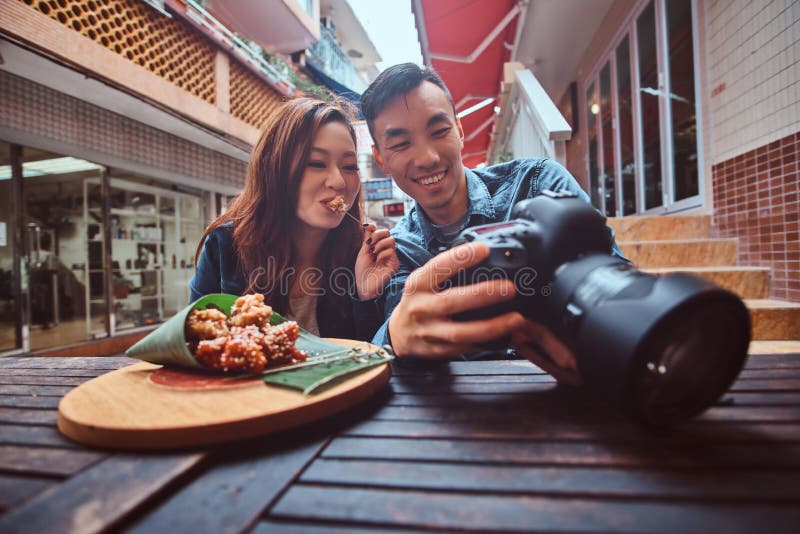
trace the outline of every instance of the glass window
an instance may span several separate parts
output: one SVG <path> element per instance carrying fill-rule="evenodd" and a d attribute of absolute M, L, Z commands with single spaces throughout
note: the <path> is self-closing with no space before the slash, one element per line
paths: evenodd
<path fill-rule="evenodd" d="M 17 334 L 17 325 L 19 317 L 19 313 L 16 295 L 17 290 L 14 242 L 16 212 L 13 202 L 14 195 L 12 178 L 11 157 L 11 145 L 7 143 L 0 143 L 0 352 L 20 348 L 22 343 Z"/>
<path fill-rule="evenodd" d="M 121 330 L 159 322 L 176 313 L 189 303 L 189 283 L 194 273 L 194 252 L 204 227 L 202 216 L 204 204 L 200 195 L 174 191 L 152 185 L 152 181 L 133 176 L 112 179 L 112 265 L 114 276 L 114 305 L 116 328 Z"/>
<path fill-rule="evenodd" d="M 619 146 L 621 166 L 622 208 L 622 215 L 628 215 L 636 212 L 635 186 L 635 171 L 633 125 L 633 119 L 631 93 L 630 59 L 629 40 L 627 35 L 616 49 L 617 87 Z"/>
<path fill-rule="evenodd" d="M 592 204 L 599 209 L 601 206 L 599 196 L 599 179 L 598 144 L 596 126 L 597 123 L 596 116 L 599 112 L 600 108 L 596 98 L 594 84 L 590 84 L 586 94 L 587 110 L 587 125 L 589 156 L 589 191 Z"/>
<path fill-rule="evenodd" d="M 672 118 L 674 186 L 675 200 L 687 198 L 698 194 L 698 171 L 695 90 L 692 33 L 691 0 L 671 0 L 665 3 L 667 15 Z"/>
<path fill-rule="evenodd" d="M 26 147 L 23 151 L 23 196 L 25 217 L 22 237 L 24 252 L 22 260 L 27 279 L 28 297 L 30 305 L 30 350 L 37 350 L 66 345 L 108 334 L 105 274 L 105 252 L 102 228 L 103 222 L 100 199 L 100 178 L 102 167 L 87 161 Z M 90 190 L 91 203 L 87 204 L 84 183 L 88 178 L 97 182 L 97 187 Z"/>
<path fill-rule="evenodd" d="M 645 209 L 661 206 L 663 202 L 661 179 L 661 141 L 659 112 L 660 92 L 655 12 L 654 3 L 650 2 L 637 19 L 637 45 L 638 51 L 640 122 L 642 134 Z"/>
<path fill-rule="evenodd" d="M 587 80 L 587 123 L 590 127 L 587 151 L 590 178 L 594 179 L 592 173 L 597 169 L 600 192 L 594 195 L 604 202 L 600 207 L 610 216 L 616 208 L 623 216 L 656 208 L 683 209 L 699 205 L 701 170 L 699 162 L 695 86 L 692 12 L 695 0 L 652 0 L 640 3 L 629 26 L 623 28 L 610 53 L 600 59 L 593 76 Z"/>
<path fill-rule="evenodd" d="M 616 179 L 613 136 L 613 114 L 611 94 L 611 84 L 610 63 L 606 63 L 599 75 L 600 99 L 600 124 L 603 147 L 602 169 L 601 182 L 604 187 L 605 215 L 610 216 L 616 216 L 616 192 L 615 183 Z"/>

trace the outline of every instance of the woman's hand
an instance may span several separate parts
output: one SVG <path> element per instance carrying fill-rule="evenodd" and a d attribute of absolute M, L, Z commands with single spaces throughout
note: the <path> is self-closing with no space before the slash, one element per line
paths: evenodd
<path fill-rule="evenodd" d="M 363 244 L 359 252 L 355 265 L 355 276 L 358 298 L 362 300 L 370 300 L 376 298 L 381 292 L 391 277 L 399 267 L 399 260 L 395 250 L 396 246 L 394 238 L 390 237 L 388 229 L 378 229 L 374 224 L 370 224 L 365 227 Z"/>

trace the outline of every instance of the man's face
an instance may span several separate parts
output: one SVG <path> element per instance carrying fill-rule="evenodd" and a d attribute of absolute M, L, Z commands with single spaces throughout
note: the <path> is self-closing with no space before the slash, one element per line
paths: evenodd
<path fill-rule="evenodd" d="M 391 101 L 373 120 L 373 129 L 375 140 L 374 154 L 377 162 L 385 173 L 391 175 L 400 189 L 416 200 L 431 220 L 437 224 L 450 223 L 462 216 L 466 209 L 467 201 L 465 173 L 461 157 L 463 145 L 463 131 L 454 116 L 453 109 L 444 91 L 432 83 L 424 81 L 421 85 Z"/>

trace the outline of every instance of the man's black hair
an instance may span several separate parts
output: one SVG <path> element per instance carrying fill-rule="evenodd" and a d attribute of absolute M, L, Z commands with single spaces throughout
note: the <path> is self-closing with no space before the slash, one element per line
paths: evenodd
<path fill-rule="evenodd" d="M 432 83 L 443 90 L 452 107 L 455 117 L 455 106 L 451 94 L 441 77 L 430 67 L 422 67 L 414 63 L 402 63 L 391 67 L 383 71 L 370 85 L 361 96 L 360 101 L 362 113 L 367 123 L 373 141 L 377 142 L 373 129 L 376 116 L 395 98 L 406 94 L 420 85 L 425 81 Z"/>

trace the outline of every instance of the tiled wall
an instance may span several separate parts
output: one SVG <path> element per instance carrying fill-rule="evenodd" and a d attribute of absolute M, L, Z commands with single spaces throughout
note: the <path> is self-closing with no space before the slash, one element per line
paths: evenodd
<path fill-rule="evenodd" d="M 800 204 L 800 173 L 798 173 L 800 148 L 800 131 L 714 165 L 712 169 L 714 198 L 714 224 L 720 237 L 739 237 L 739 263 L 745 265 L 767 266 L 772 268 L 772 297 L 800 302 Z"/>
<path fill-rule="evenodd" d="M 711 127 L 711 160 L 713 164 L 721 163 L 741 154 L 752 151 L 800 130 L 800 0 L 704 0 L 706 27 L 704 33 L 707 46 L 708 83 L 706 98 L 710 97 Z"/>

